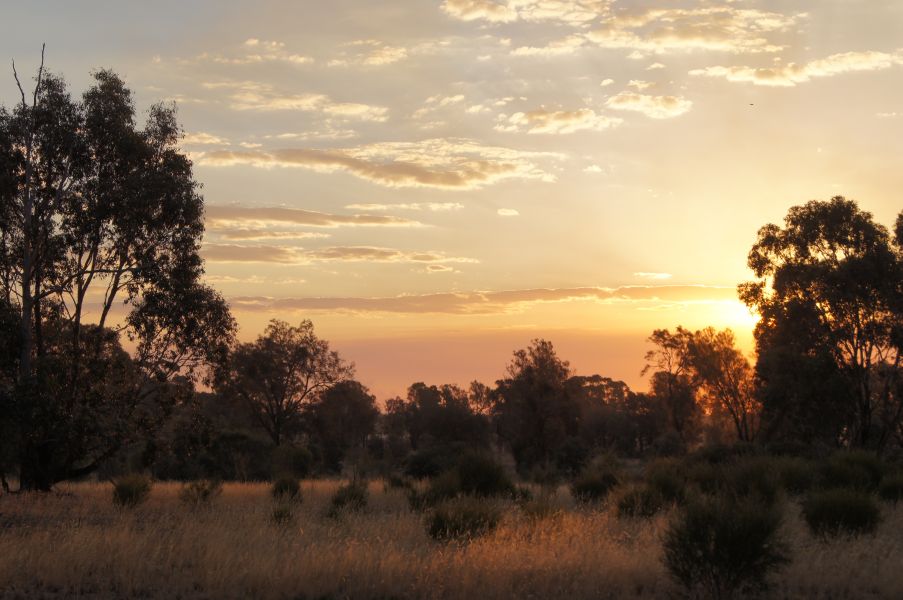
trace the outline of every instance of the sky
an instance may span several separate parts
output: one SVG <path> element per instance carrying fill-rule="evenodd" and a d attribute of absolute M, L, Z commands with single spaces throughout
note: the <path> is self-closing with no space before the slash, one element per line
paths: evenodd
<path fill-rule="evenodd" d="M 85 0 L 78 2 L 4 3 L 0 35 L 0 56 L 15 60 L 21 73 L 37 68 L 41 42 L 47 42 L 46 63 L 81 93 L 96 68 L 111 68 L 125 78 L 142 113 L 153 103 L 176 101 L 194 171 L 207 202 L 204 250 L 208 282 L 228 298 L 244 341 L 254 339 L 274 317 L 293 323 L 310 318 L 319 334 L 356 365 L 358 378 L 381 399 L 400 394 L 415 380 L 435 384 L 498 380 L 513 351 L 536 338 L 550 339 L 578 373 L 609 375 L 641 390 L 645 339 L 655 328 L 729 326 L 749 353 L 755 317 L 737 300 L 735 286 L 751 277 L 745 258 L 761 225 L 782 220 L 789 206 L 845 194 L 888 226 L 903 206 L 903 3 L 896 0 L 509 0 L 157 1 L 149 3 Z M 11 72 L 0 89 L 0 103 L 12 104 L 16 92 Z"/>

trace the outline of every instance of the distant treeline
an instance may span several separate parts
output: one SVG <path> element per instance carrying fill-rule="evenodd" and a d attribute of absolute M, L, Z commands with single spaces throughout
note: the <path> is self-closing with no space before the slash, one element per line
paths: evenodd
<path fill-rule="evenodd" d="M 94 85 L 79 99 L 72 98 L 63 79 L 40 68 L 33 91 L 21 89 L 21 102 L 0 111 L 0 480 L 16 477 L 22 489 L 46 490 L 63 480 L 143 469 L 160 478 L 262 479 L 284 470 L 298 474 L 406 470 L 412 474 L 436 472 L 463 448 L 482 448 L 509 453 L 522 476 L 576 472 L 597 452 L 637 456 L 680 454 L 703 444 L 736 442 L 791 446 L 813 453 L 851 447 L 896 454 L 903 444 L 903 212 L 891 232 L 842 196 L 790 208 L 783 225 L 762 226 L 747 260 L 756 280 L 739 285 L 740 298 L 759 315 L 754 366 L 736 347 L 731 331 L 655 330 L 646 359 L 651 391 L 637 394 L 622 382 L 599 376 L 576 376 L 545 339 L 515 352 L 504 377 L 492 386 L 411 385 L 405 398 L 389 399 L 381 412 L 375 398 L 354 377 L 354 369 L 315 334 L 310 320 L 295 327 L 275 320 L 254 343 L 236 343 L 235 323 L 223 298 L 204 283 L 200 244 L 203 228 L 203 202 L 188 159 L 179 149 L 180 130 L 172 106 L 154 105 L 143 128 L 136 125 L 132 94 L 112 71 L 96 71 Z M 120 342 L 126 337 L 136 350 L 128 354 Z"/>

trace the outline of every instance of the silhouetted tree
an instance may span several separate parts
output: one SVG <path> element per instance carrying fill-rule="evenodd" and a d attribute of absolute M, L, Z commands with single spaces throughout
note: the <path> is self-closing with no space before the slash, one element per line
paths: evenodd
<path fill-rule="evenodd" d="M 307 416 L 312 442 L 318 447 L 326 470 L 339 471 L 349 452 L 353 451 L 359 455 L 363 453 L 368 437 L 373 433 L 379 414 L 375 399 L 363 385 L 356 381 L 350 380 L 337 383 L 320 394 L 307 408 Z"/>
<path fill-rule="evenodd" d="M 305 319 L 296 328 L 280 320 L 272 320 L 264 332 L 255 342 L 238 344 L 220 366 L 217 375 L 217 389 L 223 393 L 232 394 L 243 400 L 253 416 L 270 437 L 274 445 L 279 446 L 288 434 L 297 432 L 301 424 L 302 409 L 321 393 L 338 383 L 353 378 L 354 366 L 342 360 L 336 352 L 330 350 L 328 342 L 317 337 L 311 321 Z"/>
<path fill-rule="evenodd" d="M 148 428 L 158 421 L 157 414 L 177 397 L 168 382 L 181 375 L 193 382 L 226 345 L 235 327 L 222 297 L 200 283 L 203 267 L 198 251 L 203 228 L 203 202 L 188 159 L 178 148 L 180 133 L 173 106 L 153 105 L 143 130 L 137 127 L 131 93 L 112 71 L 96 71 L 92 87 L 78 100 L 72 99 L 62 78 L 47 73 L 41 65 L 32 94 L 19 85 L 20 102 L 10 110 L 0 110 L 0 294 L 15 309 L 20 327 L 16 379 L 10 410 L 19 434 L 19 476 L 23 489 L 49 489 L 55 482 L 89 473 L 131 439 L 134 427 Z M 124 354 L 118 344 L 122 333 L 137 347 L 133 357 Z"/>
<path fill-rule="evenodd" d="M 903 344 L 903 259 L 899 245 L 893 246 L 887 229 L 874 221 L 870 213 L 860 210 L 855 202 L 836 196 L 828 201 L 814 201 L 789 209 L 783 228 L 773 224 L 762 227 L 747 260 L 758 280 L 739 285 L 740 297 L 762 316 L 755 331 L 759 360 L 756 371 L 763 384 L 763 403 L 771 432 L 778 430 L 797 437 L 819 435 L 845 444 L 883 448 L 899 426 L 901 414 L 901 399 L 895 394 L 901 375 L 901 348 Z"/>
<path fill-rule="evenodd" d="M 390 418 L 401 424 L 408 437 L 412 449 L 416 450 L 435 445 L 447 445 L 460 442 L 478 446 L 488 446 L 490 430 L 488 416 L 474 411 L 474 406 L 483 400 L 476 399 L 466 391 L 456 385 L 429 386 L 419 381 L 409 387 L 406 400 L 399 399 L 387 403 L 387 411 Z M 478 393 L 483 394 L 489 391 L 477 387 Z"/>
<path fill-rule="evenodd" d="M 521 471 L 542 464 L 551 464 L 567 438 L 577 435 L 579 428 L 579 407 L 572 388 L 568 383 L 571 373 L 568 362 L 558 357 L 551 342 L 537 338 L 528 347 L 517 351 L 507 369 L 508 377 L 497 382 L 498 401 L 495 407 L 495 418 L 499 435 L 510 447 Z"/>
<path fill-rule="evenodd" d="M 647 364 L 643 370 L 643 374 L 653 371 L 650 384 L 653 395 L 661 401 L 668 416 L 668 423 L 685 445 L 693 442 L 697 434 L 700 412 L 696 396 L 697 389 L 690 375 L 688 345 L 692 337 L 692 332 L 679 326 L 673 334 L 667 329 L 656 329 L 648 339 L 656 347 L 646 353 Z"/>
<path fill-rule="evenodd" d="M 736 431 L 737 439 L 744 442 L 752 442 L 758 432 L 761 406 L 756 396 L 756 392 L 753 369 L 749 362 L 735 346 L 734 333 L 728 329 L 719 332 L 710 327 L 693 333 L 689 340 L 687 348 L 689 365 L 693 380 L 699 387 L 704 400 L 709 406 L 711 412 L 722 411 L 727 414 Z"/>

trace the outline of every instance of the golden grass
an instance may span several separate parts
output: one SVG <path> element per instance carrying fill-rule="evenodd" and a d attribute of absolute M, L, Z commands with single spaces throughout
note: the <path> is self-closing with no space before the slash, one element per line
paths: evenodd
<path fill-rule="evenodd" d="M 131 511 L 114 508 L 108 484 L 78 484 L 61 487 L 61 494 L 0 497 L 0 597 L 291 598 L 437 598 L 445 599 L 548 598 L 666 598 L 676 591 L 660 562 L 660 539 L 668 517 L 622 522 L 609 510 L 594 511 L 575 508 L 564 489 L 554 499 L 564 510 L 557 516 L 536 520 L 523 515 L 512 504 L 496 532 L 468 543 L 441 544 L 426 536 L 422 515 L 410 511 L 403 493 L 372 482 L 370 504 L 364 513 L 327 518 L 329 498 L 341 482 L 308 480 L 302 487 L 304 498 L 291 525 L 279 526 L 271 522 L 273 503 L 265 484 L 225 484 L 223 494 L 208 507 L 193 509 L 178 502 L 179 484 L 156 484 L 147 503 Z M 789 505 L 784 534 L 793 548 L 793 564 L 776 579 L 773 595 L 784 598 L 903 598 L 903 508 L 885 507 L 885 520 L 875 536 L 822 542 L 809 536 L 793 505 Z"/>

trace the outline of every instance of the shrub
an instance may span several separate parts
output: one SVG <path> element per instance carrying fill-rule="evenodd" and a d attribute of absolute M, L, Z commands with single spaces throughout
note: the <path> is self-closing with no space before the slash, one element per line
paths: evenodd
<path fill-rule="evenodd" d="M 280 445 L 273 449 L 272 456 L 272 472 L 278 477 L 292 477 L 296 479 L 302 479 L 308 477 L 311 471 L 314 459 L 312 453 L 306 448 L 287 445 Z"/>
<path fill-rule="evenodd" d="M 152 487 L 152 481 L 147 476 L 139 474 L 133 474 L 124 476 L 113 482 L 113 503 L 119 506 L 127 508 L 133 507 L 142 504 L 148 497 Z"/>
<path fill-rule="evenodd" d="M 680 464 L 674 460 L 659 460 L 649 465 L 646 470 L 645 481 L 647 486 L 658 493 L 665 502 L 681 503 L 684 499 L 686 483 Z"/>
<path fill-rule="evenodd" d="M 461 492 L 467 495 L 482 497 L 512 496 L 514 492 L 514 486 L 502 466 L 491 457 L 485 454 L 465 453 L 459 460 L 455 468 L 458 475 Z"/>
<path fill-rule="evenodd" d="M 620 518 L 648 518 L 653 516 L 665 507 L 666 502 L 659 492 L 654 488 L 647 485 L 640 485 L 627 488 L 619 497 L 617 503 L 617 513 Z"/>
<path fill-rule="evenodd" d="M 529 502 L 534 499 L 534 494 L 532 490 L 528 487 L 522 485 L 514 486 L 514 489 L 512 493 L 512 497 L 515 503 L 521 504 Z"/>
<path fill-rule="evenodd" d="M 618 485 L 619 481 L 619 477 L 614 471 L 598 467 L 585 471 L 572 482 L 571 487 L 572 494 L 576 500 L 582 503 L 595 503 L 604 500 L 614 487 Z"/>
<path fill-rule="evenodd" d="M 782 517 L 774 505 L 748 498 L 740 499 L 728 496 L 702 496 L 691 499 L 674 517 L 664 535 L 664 562 L 672 577 L 690 592 L 702 591 L 707 597 L 726 598 L 738 593 L 761 591 L 766 588 L 768 576 L 788 562 L 786 546 L 777 538 Z"/>
<path fill-rule="evenodd" d="M 283 503 L 278 503 L 273 508 L 271 516 L 271 521 L 277 525 L 288 525 L 294 521 L 294 511 L 291 504 Z"/>
<path fill-rule="evenodd" d="M 411 489 L 412 487 L 411 482 L 404 477 L 394 473 L 391 473 L 385 479 L 385 485 L 386 489 Z"/>
<path fill-rule="evenodd" d="M 806 459 L 794 457 L 779 457 L 774 460 L 778 480 L 782 488 L 792 495 L 799 495 L 807 492 L 814 487 L 817 481 L 817 471 L 815 463 Z"/>
<path fill-rule="evenodd" d="M 525 516 L 532 520 L 540 520 L 558 515 L 562 512 L 556 505 L 552 503 L 551 499 L 545 496 L 525 501 L 519 504 L 520 509 Z"/>
<path fill-rule="evenodd" d="M 460 445 L 438 445 L 413 452 L 407 459 L 405 467 L 405 474 L 416 479 L 421 479 L 434 477 L 454 467 L 463 450 Z"/>
<path fill-rule="evenodd" d="M 220 495 L 222 491 L 222 483 L 217 480 L 198 480 L 187 483 L 183 486 L 179 493 L 179 499 L 185 504 L 197 506 L 207 503 Z"/>
<path fill-rule="evenodd" d="M 490 501 L 482 500 L 470 497 L 463 497 L 445 502 L 436 507 L 428 521 L 427 526 L 428 534 L 436 540 L 469 539 L 488 533 L 496 528 L 501 519 L 501 512 L 497 506 Z"/>
<path fill-rule="evenodd" d="M 299 482 L 297 478 L 290 476 L 282 476 L 272 483 L 271 493 L 274 499 L 281 502 L 296 501 L 300 502 L 302 498 Z"/>
<path fill-rule="evenodd" d="M 724 482 L 725 491 L 740 497 L 753 497 L 768 503 L 776 502 L 780 493 L 780 487 L 778 481 L 776 465 L 772 458 L 751 456 L 721 466 L 721 471 Z"/>
<path fill-rule="evenodd" d="M 823 485 L 826 489 L 845 488 L 866 491 L 875 491 L 879 486 L 882 478 L 886 470 L 886 466 L 876 454 L 865 451 L 848 451 L 835 453 L 822 467 L 822 475 Z"/>
<path fill-rule="evenodd" d="M 836 535 L 843 533 L 857 534 L 874 532 L 880 520 L 880 510 L 874 498 L 870 494 L 850 489 L 838 488 L 834 489 L 814 492 L 803 502 L 803 515 L 812 533 L 821 536 Z"/>
<path fill-rule="evenodd" d="M 369 495 L 366 483 L 351 482 L 347 484 L 340 486 L 333 495 L 330 502 L 330 514 L 334 516 L 343 511 L 359 511 L 364 509 L 367 504 Z"/>
<path fill-rule="evenodd" d="M 879 487 L 878 493 L 881 498 L 894 504 L 903 499 L 903 473 L 897 473 L 887 476 L 883 479 Z"/>

